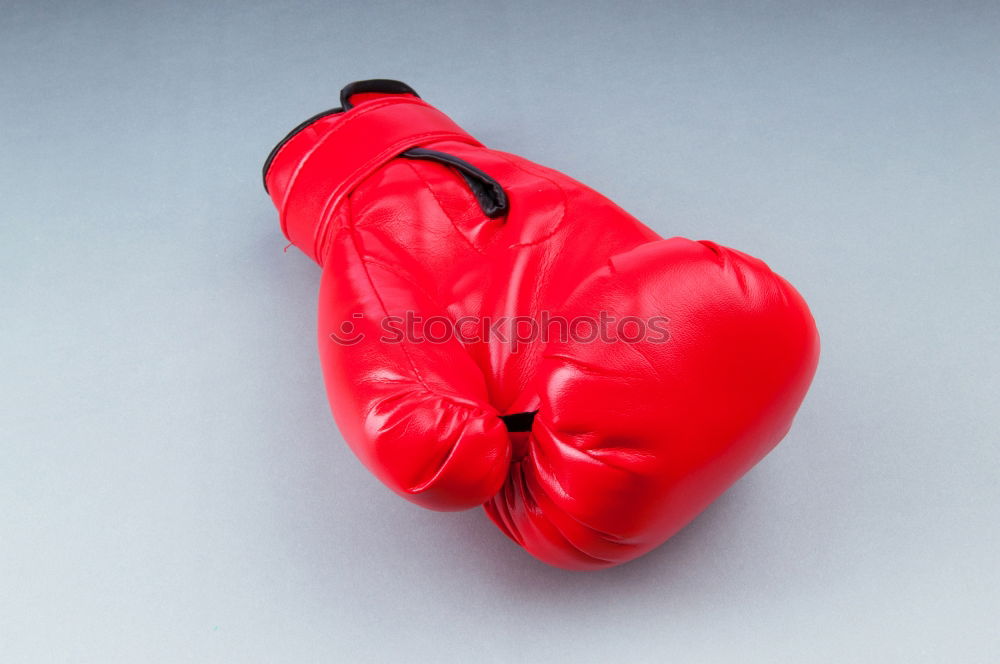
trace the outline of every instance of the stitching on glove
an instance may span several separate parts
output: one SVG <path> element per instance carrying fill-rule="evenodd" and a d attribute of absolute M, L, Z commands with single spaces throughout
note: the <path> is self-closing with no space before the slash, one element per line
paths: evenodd
<path fill-rule="evenodd" d="M 481 255 L 485 255 L 485 251 L 476 246 L 466 234 L 462 232 L 454 218 L 443 205 L 436 193 L 427 181 L 414 165 L 411 160 L 403 160 L 420 180 L 423 182 L 425 187 L 432 196 L 440 209 L 449 221 L 455 230 L 472 249 Z"/>

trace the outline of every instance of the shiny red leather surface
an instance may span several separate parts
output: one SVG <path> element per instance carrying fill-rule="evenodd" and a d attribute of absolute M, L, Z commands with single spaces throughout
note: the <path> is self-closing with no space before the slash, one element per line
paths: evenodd
<path fill-rule="evenodd" d="M 319 312 L 319 348 L 330 404 L 339 427 L 358 458 L 390 488 L 415 503 L 442 511 L 481 506 L 500 529 L 538 559 L 568 569 L 601 568 L 628 561 L 653 549 L 685 525 L 766 454 L 786 435 L 815 371 L 820 346 L 813 319 L 799 294 L 760 260 L 709 242 L 662 238 L 601 195 L 562 174 L 516 156 L 486 148 L 431 106 L 411 95 L 356 95 L 351 109 L 322 118 L 288 140 L 277 153 L 265 176 L 287 238 L 322 266 Z M 665 341 L 540 339 L 514 344 L 507 338 L 385 341 L 384 320 L 412 316 L 484 321 L 516 317 L 665 319 Z M 488 219 L 460 174 L 440 163 L 397 156 L 416 145 L 450 154 L 477 167 L 501 184 L 510 204 L 506 215 Z M 500 415 L 537 411 L 529 433 L 509 433 Z M 335 342 L 347 329 L 355 343 Z"/>

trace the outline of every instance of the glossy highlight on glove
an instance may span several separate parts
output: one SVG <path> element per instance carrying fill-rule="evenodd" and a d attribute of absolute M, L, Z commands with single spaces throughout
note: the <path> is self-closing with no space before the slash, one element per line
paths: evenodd
<path fill-rule="evenodd" d="M 389 488 L 417 504 L 441 511 L 481 506 L 502 531 L 538 559 L 568 569 L 598 569 L 629 561 L 657 547 L 691 520 L 773 448 L 788 431 L 813 377 L 819 354 L 818 334 L 807 306 L 793 287 L 756 258 L 709 242 L 660 237 L 603 196 L 563 174 L 514 155 L 488 149 L 403 83 L 379 79 L 345 87 L 341 105 L 302 124 L 280 143 L 265 164 L 264 180 L 288 239 L 322 266 L 318 328 L 320 358 L 333 415 L 353 452 Z M 430 336 L 430 322 L 481 325 L 500 319 L 522 323 L 558 321 L 559 333 L 521 336 L 516 344 L 494 334 Z M 570 328 L 581 320 L 617 321 L 611 335 L 582 336 Z M 386 342 L 385 321 L 421 320 L 423 336 L 407 333 Z M 664 321 L 660 337 L 622 333 L 653 320 Z"/>

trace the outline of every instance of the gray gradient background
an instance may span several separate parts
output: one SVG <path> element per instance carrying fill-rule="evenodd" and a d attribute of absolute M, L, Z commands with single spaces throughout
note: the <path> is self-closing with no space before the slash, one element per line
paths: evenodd
<path fill-rule="evenodd" d="M 453 662 L 1000 661 L 998 541 L 998 292 L 1000 288 L 1000 10 L 998 4 L 783 6 L 553 3 L 355 3 L 81 3 L 3 3 L 0 19 L 0 251 L 2 255 L 2 393 L 0 397 L 0 658 L 3 662 Z M 314 345 L 317 268 L 284 242 L 258 172 L 271 145 L 300 120 L 333 105 L 343 83 L 372 76 L 402 78 L 488 144 L 566 171 L 612 197 L 663 234 L 707 238 L 759 255 L 795 283 L 813 307 L 825 345 L 817 379 L 790 435 L 778 449 L 681 534 L 642 561 L 601 573 L 567 573 L 532 561 L 475 511 L 456 515 L 421 511 L 382 489 L 349 454 L 328 413 Z"/>

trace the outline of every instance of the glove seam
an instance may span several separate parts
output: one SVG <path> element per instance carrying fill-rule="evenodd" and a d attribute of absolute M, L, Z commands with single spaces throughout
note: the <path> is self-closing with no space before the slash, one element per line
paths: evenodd
<path fill-rule="evenodd" d="M 438 207 L 448 220 L 455 231 L 472 249 L 481 255 L 485 255 L 487 253 L 475 245 L 460 229 L 454 218 L 445 208 L 436 193 L 431 187 L 428 181 L 419 172 L 411 160 L 404 160 L 416 176 L 423 184 L 426 189 L 434 199 Z M 484 215 L 485 219 L 490 219 Z"/>
<path fill-rule="evenodd" d="M 356 230 L 350 228 L 351 241 L 360 263 L 363 267 L 365 276 L 372 294 L 378 303 L 383 316 L 388 316 L 388 310 L 381 295 L 376 287 L 370 271 L 368 262 L 364 258 L 365 254 L 362 250 L 360 239 Z M 450 398 L 430 387 L 417 367 L 405 344 L 400 344 L 400 349 L 410 366 L 415 378 L 422 387 L 429 393 L 442 398 Z M 351 205 L 350 198 L 347 205 Z"/>
<path fill-rule="evenodd" d="M 413 370 L 414 377 L 422 388 L 429 394 L 465 408 L 473 408 L 485 414 L 496 413 L 496 409 L 489 402 L 467 401 L 460 400 L 454 396 L 439 391 L 431 387 L 422 376 L 408 352 L 405 344 L 400 344 L 401 350 Z M 378 303 L 383 315 L 388 315 L 388 311 L 371 275 L 368 265 L 376 265 L 385 268 L 385 264 L 368 259 L 362 248 L 363 244 L 360 240 L 358 230 L 349 227 L 346 231 L 350 233 L 352 245 L 359 261 L 364 267 L 364 274 L 370 290 Z M 447 311 L 434 298 L 425 292 L 427 296 L 437 304 L 442 310 Z M 353 200 L 348 198 L 348 205 L 353 205 Z M 390 269 L 389 271 L 400 276 L 395 271 Z M 412 283 L 407 277 L 406 282 Z"/>
<path fill-rule="evenodd" d="M 379 267 L 395 275 L 428 298 L 436 307 L 442 311 L 447 312 L 447 308 L 441 304 L 438 298 L 430 293 L 422 286 L 416 283 L 413 278 L 402 273 L 396 269 L 380 261 L 363 257 L 359 259 L 364 263 Z"/>
<path fill-rule="evenodd" d="M 550 183 L 560 194 L 562 198 L 561 212 L 557 220 L 549 232 L 541 237 L 529 242 L 520 242 L 509 245 L 510 249 L 528 247 L 546 242 L 559 232 L 565 221 L 567 216 L 567 211 L 569 202 L 567 193 L 563 187 L 551 178 L 539 172 L 536 172 L 523 166 L 503 152 L 497 151 L 493 151 L 494 154 L 508 162 L 515 168 L 523 172 L 546 181 Z"/>

